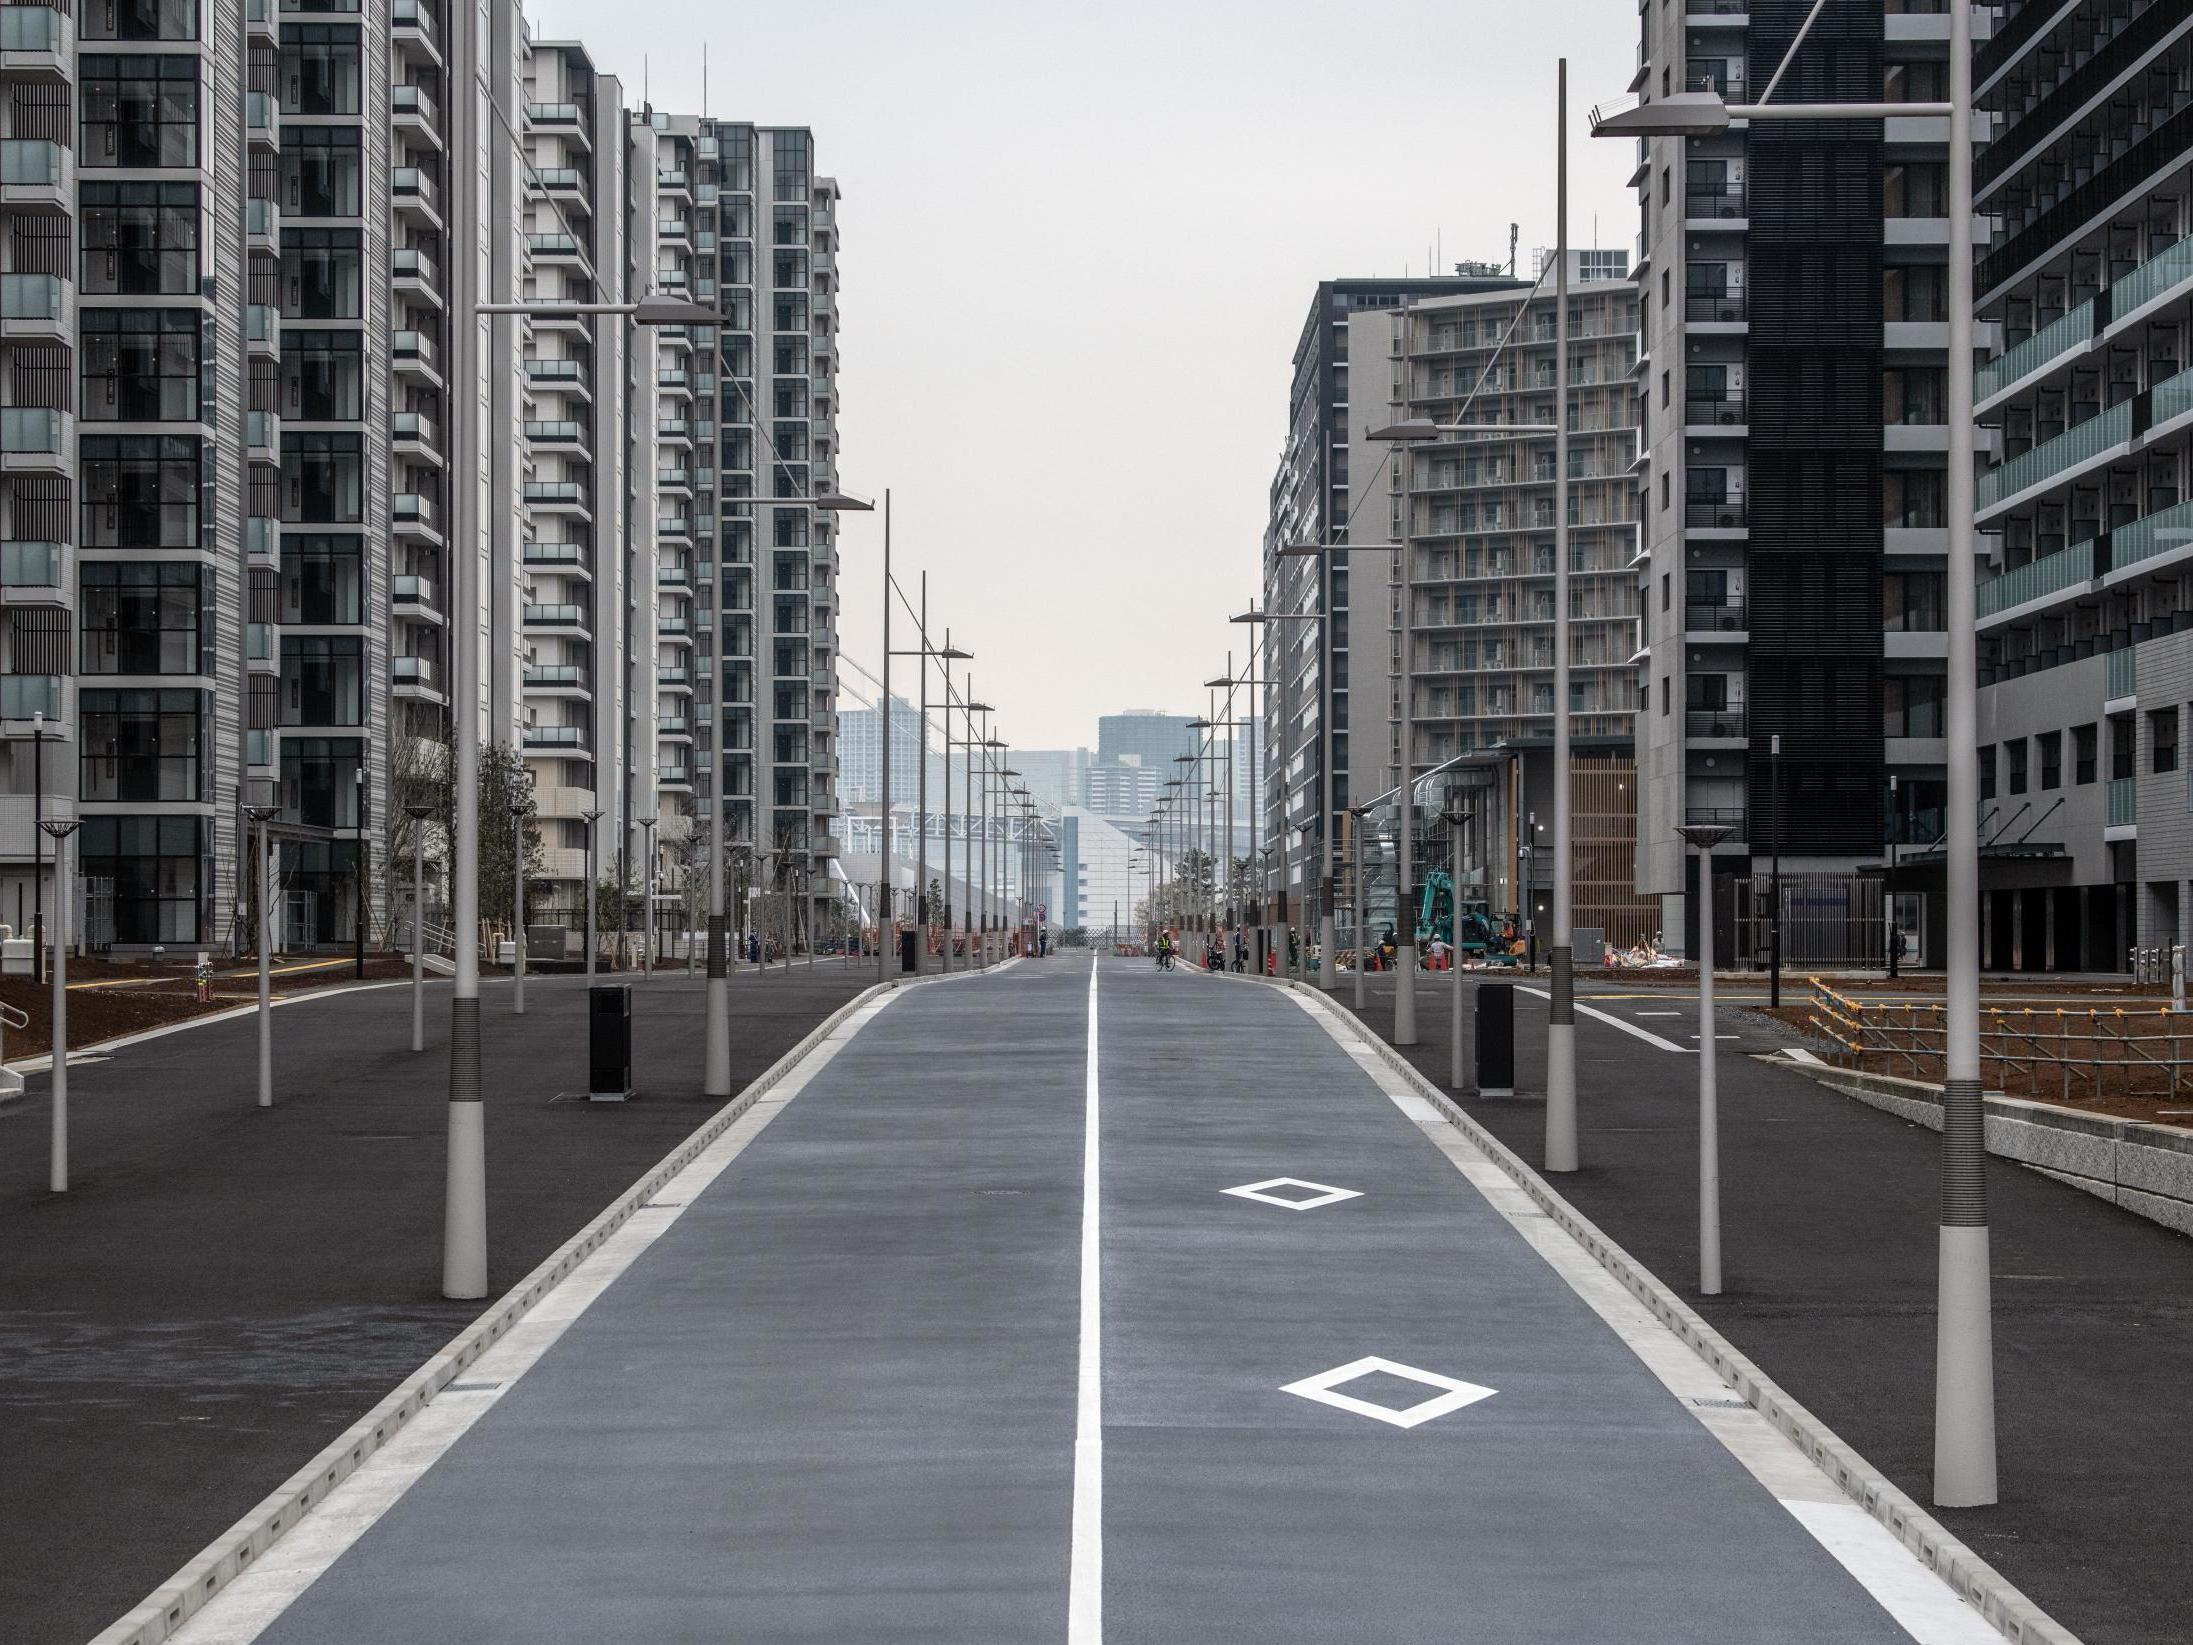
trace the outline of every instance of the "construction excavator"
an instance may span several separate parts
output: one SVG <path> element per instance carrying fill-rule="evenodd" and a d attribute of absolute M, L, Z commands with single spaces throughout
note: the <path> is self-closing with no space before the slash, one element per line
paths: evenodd
<path fill-rule="evenodd" d="M 1444 869 L 1433 869 L 1425 879 L 1418 924 L 1419 941 L 1427 942 L 1434 938 L 1445 941 L 1464 958 L 1494 963 L 1513 963 L 1513 956 L 1506 952 L 1485 904 L 1475 902 L 1459 906 L 1452 878 Z"/>

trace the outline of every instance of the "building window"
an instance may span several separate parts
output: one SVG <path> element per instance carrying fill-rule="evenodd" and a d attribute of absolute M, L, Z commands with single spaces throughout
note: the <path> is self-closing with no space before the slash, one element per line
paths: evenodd
<path fill-rule="evenodd" d="M 1946 269 L 1938 264 L 1889 265 L 1883 272 L 1884 322 L 1939 322 L 1946 319 Z"/>
<path fill-rule="evenodd" d="M 86 690 L 80 696 L 81 733 L 80 794 L 85 801 L 142 803 L 199 801 L 199 740 L 203 695 L 191 690 Z"/>
<path fill-rule="evenodd" d="M 284 211 L 303 217 L 357 217 L 361 209 L 360 130 L 356 127 L 285 127 L 282 134 L 285 187 Z"/>
<path fill-rule="evenodd" d="M 284 738 L 281 745 L 281 794 L 285 820 L 319 828 L 354 829 L 359 826 L 357 775 L 362 762 L 361 744 L 357 739 Z"/>
<path fill-rule="evenodd" d="M 363 518 L 363 436 L 354 433 L 324 432 L 283 435 L 284 521 L 300 523 L 361 523 Z"/>
<path fill-rule="evenodd" d="M 199 194 L 195 184 L 85 181 L 80 186 L 82 248 L 81 279 L 85 295 L 191 295 L 197 291 L 199 271 Z"/>
<path fill-rule="evenodd" d="M 197 8 L 192 0 L 90 0 L 81 13 L 81 38 L 90 41 L 189 41 L 197 38 Z"/>
<path fill-rule="evenodd" d="M 1995 799 L 1997 789 L 1997 751 L 1993 745 L 1979 749 L 1978 754 L 1978 782 L 1979 798 L 1984 801 Z"/>
<path fill-rule="evenodd" d="M 352 635 L 322 636 L 282 636 L 283 725 L 348 726 L 363 724 L 363 637 Z"/>
<path fill-rule="evenodd" d="M 114 941 L 134 945 L 192 943 L 199 940 L 199 890 L 202 852 L 200 819 L 188 816 L 93 816 L 82 822 L 79 869 L 85 879 L 111 882 Z"/>
<path fill-rule="evenodd" d="M 2097 781 L 2097 727 L 2090 723 L 2073 728 L 2074 768 L 2074 780 L 2077 785 L 2088 785 Z"/>
<path fill-rule="evenodd" d="M 188 309 L 137 310 L 86 308 L 81 315 L 83 353 L 81 415 L 86 422 L 194 422 L 200 419 L 200 335 L 198 314 Z"/>
<path fill-rule="evenodd" d="M 307 116 L 357 115 L 360 111 L 361 60 L 358 29 L 354 24 L 284 24 L 281 29 L 283 97 L 283 112 Z"/>
<path fill-rule="evenodd" d="M 1882 174 L 1882 215 L 1887 218 L 1936 218 L 1948 215 L 1946 164 L 1939 162 L 1907 162 L 1885 164 Z"/>
<path fill-rule="evenodd" d="M 1883 576 L 1883 624 L 1887 632 L 1941 632 L 1946 626 L 1945 574 L 1938 571 L 1888 573 Z"/>
<path fill-rule="evenodd" d="M 1905 470 L 1889 469 L 1882 474 L 1884 526 L 1893 529 L 1937 529 L 1946 526 L 1946 475 L 1940 470 Z"/>
<path fill-rule="evenodd" d="M 772 199 L 780 202 L 793 201 L 805 203 L 811 190 L 810 163 L 810 139 L 805 131 L 779 130 L 772 135 Z M 806 244 L 807 235 L 803 224 L 793 243 Z"/>
<path fill-rule="evenodd" d="M 79 163 L 86 168 L 191 168 L 198 163 L 198 104 L 197 59 L 193 53 L 161 56 L 85 56 L 81 60 L 82 116 Z"/>
<path fill-rule="evenodd" d="M 323 228 L 319 229 L 285 229 L 282 236 L 282 271 L 285 315 L 301 319 L 356 319 L 362 316 L 362 265 L 361 232 L 354 229 Z"/>
<path fill-rule="evenodd" d="M 81 441 L 84 488 L 82 539 L 84 548 L 198 548 L 199 442 L 194 438 L 166 436 L 127 437 L 85 436 Z"/>
<path fill-rule="evenodd" d="M 2150 735 L 2152 753 L 2151 770 L 2157 774 L 2174 772 L 2178 766 L 2179 713 L 2176 707 L 2155 711 L 2149 715 Z"/>
<path fill-rule="evenodd" d="M 1903 676 L 1891 675 L 1884 680 L 1884 735 L 1894 737 L 1934 738 L 1944 736 L 1945 679 L 1940 676 L 1915 675 Z M 2012 792 L 2022 792 L 2024 765 L 2024 743 L 2012 744 Z"/>
<path fill-rule="evenodd" d="M 2060 732 L 2048 732 L 2034 738 L 2038 748 L 2039 787 L 2044 793 L 2062 787 L 2061 753 L 2062 737 Z"/>
<path fill-rule="evenodd" d="M 1891 366 L 1883 369 L 1883 422 L 1892 425 L 1930 425 L 1947 422 L 1946 368 L 1938 366 Z"/>
<path fill-rule="evenodd" d="M 202 599 L 201 568 L 193 563 L 141 561 L 86 561 L 79 566 L 82 610 L 81 672 L 87 675 L 194 675 L 199 673 Z"/>
<path fill-rule="evenodd" d="M 287 391 L 287 415 L 307 422 L 356 421 L 364 417 L 365 375 L 362 356 L 363 338 L 358 331 L 292 331 L 285 328 L 282 338 L 283 368 Z"/>
<path fill-rule="evenodd" d="M 2003 747 L 2006 758 L 2006 790 L 2011 797 L 2026 793 L 2028 785 L 2028 765 L 2029 745 L 2025 739 L 2020 738 L 2005 743 Z"/>
<path fill-rule="evenodd" d="M 283 534 L 281 546 L 285 596 L 283 621 L 316 626 L 358 625 L 364 621 L 362 540 L 353 536 Z"/>

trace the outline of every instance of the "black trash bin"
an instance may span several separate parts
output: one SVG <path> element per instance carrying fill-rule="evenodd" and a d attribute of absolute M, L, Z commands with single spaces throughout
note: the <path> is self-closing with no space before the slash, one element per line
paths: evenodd
<path fill-rule="evenodd" d="M 1510 982 L 1481 982 L 1476 989 L 1476 1073 L 1477 1095 L 1484 1097 L 1510 1097 L 1514 1095 L 1514 985 Z"/>
<path fill-rule="evenodd" d="M 913 929 L 902 929 L 899 934 L 900 959 L 902 972 L 912 974 L 918 971 L 920 950 L 921 932 Z"/>
<path fill-rule="evenodd" d="M 589 1099 L 593 1101 L 625 1101 L 632 1095 L 631 1066 L 631 988 L 629 984 L 597 985 L 589 989 Z"/>

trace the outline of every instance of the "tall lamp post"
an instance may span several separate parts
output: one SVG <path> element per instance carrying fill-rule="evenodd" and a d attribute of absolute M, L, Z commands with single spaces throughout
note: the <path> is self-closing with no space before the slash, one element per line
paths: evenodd
<path fill-rule="evenodd" d="M 1948 509 L 1945 877 L 1947 932 L 1945 991 L 1946 1061 L 1942 1127 L 1935 1408 L 1934 1500 L 1943 1507 L 1985 1506 L 1998 1500 L 1991 1308 L 1991 1277 L 1978 1021 L 1978 822 L 1973 328 L 1972 7 L 1962 0 L 1950 6 L 1947 103 L 1728 104 L 1716 93 L 1683 93 L 1593 119 L 1594 135 L 1680 137 L 1724 132 L 1732 119 L 1885 120 L 1920 116 L 1947 118 Z M 1801 32 L 1762 96 L 1768 97 L 1802 41 Z"/>
<path fill-rule="evenodd" d="M 69 837 L 79 824 L 73 818 L 43 818 L 37 824 L 40 833 L 54 842 L 56 905 L 52 927 L 52 1000 L 51 1111 L 49 1189 L 58 1194 L 69 1189 L 67 1062 L 68 1058 L 66 956 L 67 934 L 70 921 L 72 880 L 69 870 Z M 262 1107 L 270 1100 L 266 1094 L 267 1045 L 262 1014 L 261 1062 L 262 1070 Z M 266 987 L 262 960 L 262 991 Z"/>
<path fill-rule="evenodd" d="M 586 883 L 585 924 L 585 975 L 590 987 L 596 976 L 596 883 L 595 854 L 598 822 L 605 813 L 603 809 L 595 808 L 581 813 L 586 825 L 585 867 Z"/>
<path fill-rule="evenodd" d="M 258 828 L 255 868 L 258 886 L 257 975 L 258 1023 L 257 1106 L 272 1107 L 271 957 L 275 928 L 272 900 L 273 892 L 271 821 L 280 814 L 280 806 L 254 805 L 245 807 L 246 815 Z M 54 825 L 50 822 L 43 825 L 50 834 Z M 56 945 L 57 965 L 61 951 Z"/>
<path fill-rule="evenodd" d="M 1705 1296 L 1720 1295 L 1722 1288 L 1720 1219 L 1720 1171 L 1717 1104 L 1717 1056 L 1711 879 L 1713 850 L 1730 836 L 1730 827 L 1716 823 L 1688 823 L 1676 830 L 1697 852 L 1700 895 L 1699 941 L 1698 1200 L 1699 1232 L 1699 1292 Z"/>
<path fill-rule="evenodd" d="M 1779 774 L 1781 736 L 1776 733 L 1770 735 L 1770 787 L 1772 796 L 1773 832 L 1770 877 L 1769 957 L 1770 961 L 1770 1008 L 1779 1008 L 1781 1001 L 1782 937 L 1783 904 L 1780 867 L 1783 820 L 1782 791 Z"/>
<path fill-rule="evenodd" d="M 1475 819 L 1473 811 L 1461 804 L 1451 788 L 1443 815 L 1448 827 L 1450 847 L 1450 930 L 1447 956 L 1450 969 L 1450 1088 L 1459 1091 L 1467 1088 L 1465 1017 L 1465 995 L 1462 966 L 1459 962 L 1461 929 L 1460 904 L 1469 833 Z"/>
<path fill-rule="evenodd" d="M 355 814 L 358 829 L 357 856 L 354 873 L 355 908 L 354 913 L 354 976 L 362 980 L 364 976 L 364 942 L 369 903 L 367 880 L 370 859 L 368 826 L 369 792 L 366 767 L 362 764 L 355 768 Z"/>
<path fill-rule="evenodd" d="M 33 801 L 34 844 L 32 951 L 34 983 L 43 980 L 45 928 L 43 911 L 44 893 L 44 839 L 49 837 L 44 828 L 43 745 L 48 736 L 43 710 L 34 712 L 32 737 L 34 748 Z"/>
<path fill-rule="evenodd" d="M 650 817 L 640 820 L 640 826 L 645 837 L 645 859 L 643 875 L 644 921 L 641 963 L 643 977 L 651 978 L 656 936 L 656 872 L 655 833 L 660 818 Z"/>
<path fill-rule="evenodd" d="M 526 822 L 533 812 L 532 801 L 513 801 L 509 808 L 512 825 L 513 855 L 512 883 L 513 895 L 513 1015 L 525 1015 L 525 991 L 527 952 L 526 912 L 525 908 Z"/>
<path fill-rule="evenodd" d="M 1887 957 L 1886 973 L 1891 981 L 1899 976 L 1900 927 L 1896 909 L 1896 883 L 1898 846 L 1901 829 L 1900 805 L 1897 773 L 1888 775 L 1889 813 L 1887 864 L 1884 901 L 1887 915 L 1884 937 Z"/>
<path fill-rule="evenodd" d="M 1337 987 L 1337 954 L 1333 864 L 1336 842 L 1331 838 L 1335 795 L 1330 732 L 1333 710 L 1330 648 L 1325 642 L 1326 606 L 1313 612 L 1289 613 L 1253 609 L 1233 616 L 1231 622 L 1254 625 L 1290 622 L 1316 622 L 1320 628 L 1319 713 L 1321 732 L 1320 787 L 1320 819 L 1315 826 L 1322 858 L 1319 876 L 1321 950 L 1320 955 L 1320 986 L 1329 991 Z M 1324 554 L 1322 547 L 1281 548 L 1282 556 Z"/>
<path fill-rule="evenodd" d="M 435 814 L 436 806 L 414 802 L 405 806 L 406 815 L 413 821 L 412 1020 L 411 1050 L 416 1053 L 424 1050 L 424 899 L 423 851 L 426 820 Z"/>

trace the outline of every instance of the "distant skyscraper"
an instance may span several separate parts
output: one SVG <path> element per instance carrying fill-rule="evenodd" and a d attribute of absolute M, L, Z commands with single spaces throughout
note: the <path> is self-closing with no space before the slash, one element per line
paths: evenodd
<path fill-rule="evenodd" d="M 1170 768 L 1177 755 L 1195 752 L 1198 734 L 1189 729 L 1190 716 L 1151 710 L 1133 710 L 1099 718 L 1098 764 L 1110 764 L 1122 761 L 1135 761 L 1152 768 Z"/>
<path fill-rule="evenodd" d="M 880 712 L 872 707 L 839 711 L 840 793 L 849 802 L 874 805 L 881 794 Z M 911 803 L 916 793 L 917 763 L 922 746 L 920 709 L 894 695 L 891 699 L 892 746 L 892 787 L 895 800 Z M 932 752 L 932 805 L 939 811 L 944 809 L 940 787 L 941 765 Z"/>
<path fill-rule="evenodd" d="M 1029 791 L 1046 806 L 1056 809 L 1085 804 L 1091 755 L 1086 748 L 1048 750 L 1013 750 L 1012 759 Z"/>

